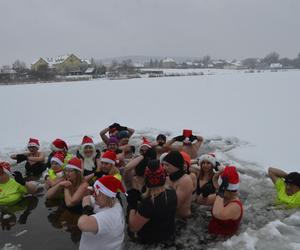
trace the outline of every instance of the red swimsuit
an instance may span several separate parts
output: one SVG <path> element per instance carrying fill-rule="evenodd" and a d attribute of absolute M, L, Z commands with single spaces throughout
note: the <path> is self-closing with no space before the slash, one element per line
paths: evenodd
<path fill-rule="evenodd" d="M 241 202 L 242 201 L 236 200 L 228 203 L 225 207 L 229 204 L 232 203 L 236 203 L 240 206 L 241 210 L 241 212 L 240 217 L 236 220 L 228 219 L 230 220 L 222 220 L 218 219 L 213 216 L 209 224 L 209 233 L 212 234 L 224 236 L 230 236 L 236 233 L 239 227 L 243 214 L 243 206 Z"/>

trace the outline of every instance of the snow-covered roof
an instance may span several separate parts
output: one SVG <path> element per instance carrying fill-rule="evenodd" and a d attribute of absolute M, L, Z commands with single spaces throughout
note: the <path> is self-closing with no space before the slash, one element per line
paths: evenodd
<path fill-rule="evenodd" d="M 13 69 L 1 69 L 1 72 L 0 73 L 5 74 L 16 74 L 17 72 Z"/>
<path fill-rule="evenodd" d="M 140 63 L 133 63 L 133 67 L 138 68 L 144 68 L 144 65 Z"/>
<path fill-rule="evenodd" d="M 89 65 L 91 64 L 91 61 L 88 59 L 83 59 L 81 60 L 84 64 L 85 63 Z"/>
<path fill-rule="evenodd" d="M 175 64 L 175 60 L 171 58 L 166 58 L 162 60 L 162 63 L 168 63 L 172 62 L 173 63 L 174 62 Z"/>
<path fill-rule="evenodd" d="M 271 65 L 270 63 L 270 68 L 282 68 L 282 64 L 280 63 L 272 63 Z"/>
<path fill-rule="evenodd" d="M 88 74 L 90 73 L 93 73 L 95 69 L 96 68 L 90 67 L 92 68 L 89 68 L 84 72 Z"/>
<path fill-rule="evenodd" d="M 48 63 L 49 67 L 53 67 L 51 66 L 62 63 L 69 57 L 73 54 L 65 54 L 67 55 L 62 55 L 54 57 L 42 57 L 37 60 L 35 60 L 33 64 L 34 64 L 39 60 L 41 59 Z M 85 59 L 81 61 L 88 63 L 86 64 L 91 64 L 90 61 L 91 60 Z"/>

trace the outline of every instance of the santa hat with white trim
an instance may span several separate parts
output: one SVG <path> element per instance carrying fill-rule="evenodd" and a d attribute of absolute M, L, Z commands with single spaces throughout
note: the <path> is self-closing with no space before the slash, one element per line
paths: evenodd
<path fill-rule="evenodd" d="M 39 141 L 39 140 L 34 138 L 30 138 L 28 143 L 27 147 L 35 147 L 39 149 L 40 146 Z"/>
<path fill-rule="evenodd" d="M 115 165 L 116 163 L 117 157 L 115 152 L 111 150 L 106 150 L 108 151 L 104 152 L 101 158 L 101 162 L 109 163 Z"/>
<path fill-rule="evenodd" d="M 216 161 L 215 154 L 211 153 L 207 154 L 205 154 L 198 158 L 199 163 L 200 167 L 202 163 L 204 161 L 210 162 L 213 166 L 214 168 L 216 165 Z"/>
<path fill-rule="evenodd" d="M 51 145 L 51 150 L 57 152 L 57 151 L 61 151 L 65 150 L 68 151 L 68 147 L 65 141 L 61 139 L 58 138 L 54 140 Z"/>
<path fill-rule="evenodd" d="M 99 178 L 94 184 L 94 189 L 97 195 L 100 192 L 109 197 L 114 198 L 115 198 L 117 193 L 120 192 L 126 193 L 125 189 L 123 185 L 120 180 L 119 180 L 113 176 L 109 175 Z"/>
<path fill-rule="evenodd" d="M 59 166 L 62 166 L 64 164 L 65 154 L 62 152 L 59 151 L 55 153 L 51 159 L 51 163 L 52 161 L 56 162 Z"/>
<path fill-rule="evenodd" d="M 3 172 L 9 175 L 11 174 L 11 167 L 9 163 L 7 162 L 0 162 L 0 168 L 2 168 Z"/>
<path fill-rule="evenodd" d="M 140 147 L 145 146 L 149 148 L 152 148 L 151 144 L 146 137 L 143 137 L 142 140 L 142 145 L 141 143 Z"/>
<path fill-rule="evenodd" d="M 83 149 L 85 146 L 90 146 L 94 148 L 95 148 L 95 145 L 92 138 L 88 136 L 84 136 L 82 140 L 82 143 L 81 144 Z"/>
<path fill-rule="evenodd" d="M 81 159 L 80 159 L 76 157 L 73 157 L 75 158 L 70 159 L 67 164 L 66 167 L 66 169 L 74 169 L 81 172 L 83 171 L 82 167 L 82 163 Z"/>
<path fill-rule="evenodd" d="M 226 166 L 223 172 L 220 176 L 218 181 L 220 186 L 221 182 L 222 184 L 222 179 L 223 177 L 227 177 L 229 184 L 227 188 L 228 191 L 237 191 L 239 188 L 239 175 L 237 171 L 235 166 Z"/>

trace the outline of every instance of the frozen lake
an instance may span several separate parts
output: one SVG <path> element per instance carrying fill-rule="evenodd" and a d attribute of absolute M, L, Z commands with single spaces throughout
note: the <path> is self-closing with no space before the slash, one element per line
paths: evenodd
<path fill-rule="evenodd" d="M 236 163 L 241 172 L 242 185 L 241 194 L 246 206 L 245 216 L 240 235 L 225 242 L 221 241 L 216 242 L 205 236 L 205 228 L 195 231 L 206 217 L 206 211 L 198 207 L 194 208 L 195 216 L 182 231 L 177 240 L 182 242 L 182 249 L 193 246 L 193 241 L 197 243 L 194 249 L 205 249 L 208 243 L 210 248 L 225 249 L 299 249 L 299 239 L 300 219 L 299 212 L 273 210 L 272 203 L 274 194 L 271 182 L 264 175 L 268 166 L 273 165 L 286 169 L 300 171 L 299 147 L 300 135 L 299 131 L 300 123 L 300 71 L 268 72 L 250 74 L 233 71 L 216 71 L 216 73 L 199 76 L 137 79 L 112 81 L 108 80 L 98 80 L 86 82 L 37 84 L 32 85 L 0 86 L 0 159 L 8 159 L 8 153 L 23 149 L 29 137 L 40 138 L 43 148 L 47 148 L 50 142 L 57 137 L 61 137 L 73 145 L 78 145 L 84 134 L 93 135 L 95 142 L 100 143 L 99 130 L 116 121 L 137 129 L 137 136 L 145 134 L 153 138 L 160 131 L 176 136 L 184 128 L 189 128 L 204 136 L 207 140 L 203 148 L 203 152 L 215 150 L 222 162 Z M 31 212 L 26 225 L 16 224 L 10 231 L 0 232 L 0 243 L 11 242 L 25 246 L 30 243 L 25 239 L 40 232 L 33 227 L 39 226 L 45 235 L 57 235 L 63 243 L 63 236 L 71 230 L 51 226 L 53 217 L 48 216 L 56 212 L 46 209 L 41 196 L 37 208 Z M 25 229 L 29 231 L 23 236 L 18 237 L 12 236 Z M 134 247 L 127 242 L 128 249 Z M 281 240 L 285 238 L 285 245 Z"/>

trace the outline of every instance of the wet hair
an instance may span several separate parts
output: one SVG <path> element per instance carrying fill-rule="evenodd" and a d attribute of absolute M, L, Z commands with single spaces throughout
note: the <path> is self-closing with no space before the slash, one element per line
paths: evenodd
<path fill-rule="evenodd" d="M 161 140 L 166 141 L 166 136 L 164 134 L 160 134 L 156 137 L 156 141 Z"/>

